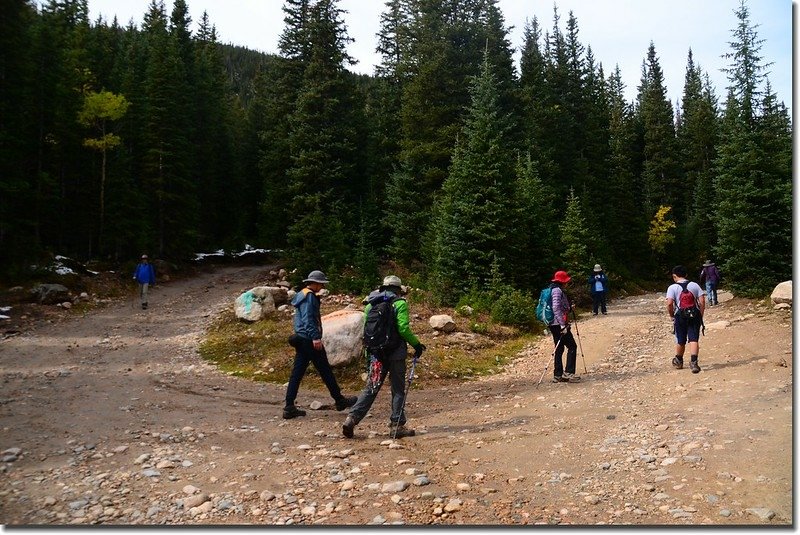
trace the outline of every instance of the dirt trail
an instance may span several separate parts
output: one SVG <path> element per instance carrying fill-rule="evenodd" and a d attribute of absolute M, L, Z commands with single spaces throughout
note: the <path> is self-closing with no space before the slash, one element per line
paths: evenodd
<path fill-rule="evenodd" d="M 193 279 L 156 287 L 148 311 L 137 310 L 127 301 L 0 342 L 0 368 L 3 384 L 0 400 L 1 451 L 0 520 L 3 524 L 432 524 L 771 524 L 792 524 L 792 315 L 735 298 L 708 310 L 706 336 L 701 339 L 701 374 L 670 367 L 673 345 L 663 310 L 663 296 L 652 294 L 612 302 L 608 315 L 583 319 L 578 325 L 587 372 L 581 384 L 551 384 L 552 364 L 540 386 L 536 386 L 552 347 L 548 339 L 529 349 L 502 374 L 443 389 L 415 389 L 409 397 L 407 413 L 419 436 L 392 442 L 387 435 L 388 392 L 382 391 L 370 416 L 357 429 L 354 441 L 340 437 L 342 414 L 331 410 L 310 411 L 307 417 L 285 422 L 280 417 L 284 387 L 254 383 L 221 373 L 198 358 L 196 345 L 209 321 L 245 289 L 264 279 L 266 268 L 230 267 Z M 298 405 L 328 401 L 323 393 L 301 388 Z"/>

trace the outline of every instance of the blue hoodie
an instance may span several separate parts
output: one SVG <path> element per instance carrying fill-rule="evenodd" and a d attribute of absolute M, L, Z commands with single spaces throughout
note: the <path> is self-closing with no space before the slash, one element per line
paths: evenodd
<path fill-rule="evenodd" d="M 152 264 L 142 262 L 138 264 L 136 268 L 134 273 L 134 277 L 139 284 L 148 284 L 152 285 L 155 284 L 155 276 L 154 269 Z"/>
<path fill-rule="evenodd" d="M 322 338 L 322 325 L 320 313 L 320 300 L 312 290 L 308 288 L 304 288 L 294 296 L 291 303 L 296 309 L 293 325 L 295 334 L 301 337 L 312 340 L 317 340 Z"/>

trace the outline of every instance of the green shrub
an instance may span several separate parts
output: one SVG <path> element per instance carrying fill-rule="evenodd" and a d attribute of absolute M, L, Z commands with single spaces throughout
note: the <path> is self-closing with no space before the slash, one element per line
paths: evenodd
<path fill-rule="evenodd" d="M 489 326 L 485 323 L 476 322 L 472 322 L 470 325 L 470 330 L 476 334 L 485 335 L 489 334 Z"/>
<path fill-rule="evenodd" d="M 496 322 L 505 325 L 517 327 L 523 330 L 530 330 L 534 324 L 535 320 L 535 300 L 516 289 L 511 289 L 498 297 L 491 308 L 491 319 Z"/>
<path fill-rule="evenodd" d="M 474 313 L 490 312 L 494 299 L 490 292 L 473 288 L 467 293 L 460 297 L 455 308 L 457 310 L 461 310 L 463 306 L 468 306 L 472 308 Z"/>

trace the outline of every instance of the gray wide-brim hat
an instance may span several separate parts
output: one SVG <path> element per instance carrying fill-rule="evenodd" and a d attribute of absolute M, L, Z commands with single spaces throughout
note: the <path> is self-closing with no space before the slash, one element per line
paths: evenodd
<path fill-rule="evenodd" d="M 603 270 L 600 264 L 595 264 L 594 268 L 593 269 L 594 272 L 599 272 L 603 271 Z"/>
<path fill-rule="evenodd" d="M 391 287 L 402 288 L 402 283 L 400 278 L 395 275 L 387 275 L 383 280 L 382 284 L 380 288 L 383 289 Z"/>
<path fill-rule="evenodd" d="M 703 267 L 709 267 L 715 264 L 710 260 L 706 260 L 706 261 L 703 265 Z"/>
<path fill-rule="evenodd" d="M 303 280 L 304 283 L 313 282 L 319 283 L 321 284 L 325 284 L 329 283 L 324 273 L 318 270 L 313 270 L 315 271 L 310 272 L 307 278 Z"/>

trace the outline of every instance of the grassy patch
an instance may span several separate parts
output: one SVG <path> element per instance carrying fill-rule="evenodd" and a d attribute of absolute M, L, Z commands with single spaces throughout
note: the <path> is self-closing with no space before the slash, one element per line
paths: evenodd
<path fill-rule="evenodd" d="M 470 379 L 499 372 L 508 363 L 516 358 L 525 345 L 536 340 L 537 336 L 495 324 L 486 316 L 466 318 L 454 315 L 452 310 L 435 310 L 424 304 L 412 305 L 411 318 L 412 329 L 427 347 L 415 370 L 415 386 L 422 388 Z M 290 315 L 281 315 L 250 324 L 236 319 L 230 307 L 214 321 L 200 347 L 201 356 L 225 373 L 254 380 L 280 384 L 287 383 L 292 368 L 295 352 L 286 341 L 292 330 L 292 320 Z M 358 392 L 363 388 L 367 362 L 362 357 L 347 365 L 334 368 L 337 381 L 345 392 Z M 456 319 L 458 335 L 436 335 L 427 320 L 432 314 L 449 314 Z M 302 388 L 325 391 L 325 387 L 312 364 L 302 382 Z M 338 309 L 323 300 L 323 315 Z M 479 333 L 472 333 L 475 323 L 480 324 Z M 457 337 L 465 334 L 466 340 Z"/>

